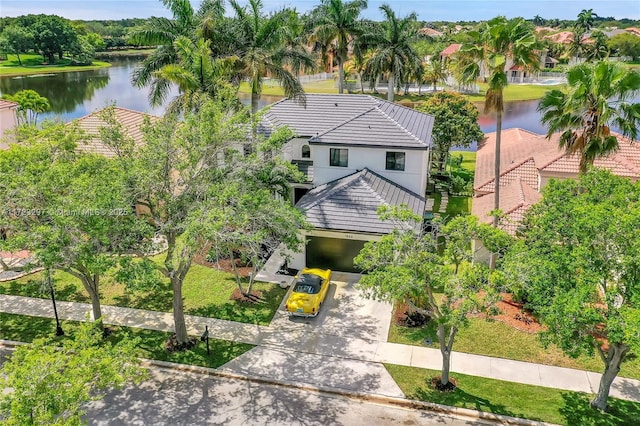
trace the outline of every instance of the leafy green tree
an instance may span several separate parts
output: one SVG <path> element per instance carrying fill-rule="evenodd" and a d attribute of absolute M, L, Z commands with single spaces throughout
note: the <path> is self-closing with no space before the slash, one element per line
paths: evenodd
<path fill-rule="evenodd" d="M 258 105 L 264 79 L 269 75 L 278 81 L 282 87 L 287 97 L 304 101 L 304 92 L 302 86 L 296 76 L 301 69 L 311 69 L 314 65 L 314 61 L 304 48 L 299 39 L 290 36 L 287 25 L 290 21 L 291 11 L 285 10 L 266 16 L 263 11 L 263 5 L 261 0 L 248 0 L 248 7 L 242 7 L 236 0 L 230 0 L 230 4 L 235 14 L 234 34 L 237 41 L 236 49 L 232 54 L 238 58 L 238 67 L 240 77 L 247 80 L 251 87 L 251 109 L 254 114 L 258 111 Z"/>
<path fill-rule="evenodd" d="M 421 62 L 413 47 L 414 42 L 418 39 L 417 24 L 417 15 L 412 13 L 403 18 L 398 17 L 387 3 L 379 7 L 385 17 L 381 30 L 367 34 L 366 44 L 373 47 L 373 53 L 367 64 L 367 74 L 373 76 L 388 75 L 388 101 L 393 102 L 395 94 L 396 83 L 408 78 L 408 72 Z"/>
<path fill-rule="evenodd" d="M 452 145 L 467 147 L 474 142 L 482 140 L 484 135 L 478 124 L 478 111 L 474 104 L 470 102 L 462 95 L 450 92 L 435 93 L 417 107 L 418 110 L 434 117 L 434 126 L 432 134 L 434 145 L 434 154 L 436 158 L 438 172 L 443 172 Z"/>
<path fill-rule="evenodd" d="M 363 33 L 363 26 L 360 20 L 360 13 L 367 8 L 367 0 L 356 0 L 345 2 L 342 0 L 322 0 L 321 4 L 314 11 L 312 20 L 314 28 L 312 40 L 322 41 L 325 50 L 329 50 L 328 46 L 332 46 L 330 50 L 334 52 L 338 65 L 339 72 L 338 79 L 338 91 L 340 94 L 344 93 L 344 65 L 348 58 L 349 49 L 354 43 Z"/>
<path fill-rule="evenodd" d="M 631 57 L 634 62 L 640 57 L 640 37 L 634 35 L 629 33 L 625 33 L 623 34 L 618 34 L 612 37 L 608 41 L 608 45 L 611 50 L 617 52 L 621 56 L 627 56 Z"/>
<path fill-rule="evenodd" d="M 640 73 L 630 70 L 621 64 L 607 61 L 601 61 L 594 64 L 580 64 L 570 69 L 567 74 L 568 87 L 566 91 L 555 89 L 545 93 L 538 107 L 542 114 L 541 122 L 548 127 L 547 138 L 558 132 L 562 132 L 558 144 L 569 154 L 578 154 L 580 158 L 580 172 L 584 173 L 596 158 L 608 155 L 618 149 L 618 141 L 616 136 L 612 134 L 610 126 L 615 126 L 626 136 L 637 139 L 640 122 L 640 104 L 633 102 L 633 97 L 640 89 Z"/>
<path fill-rule="evenodd" d="M 129 383 L 140 383 L 148 373 L 140 367 L 135 348 L 137 341 L 130 338 L 125 339 L 116 344 L 112 344 L 103 340 L 100 328 L 83 322 L 76 331 L 73 339 L 52 342 L 40 339 L 28 345 L 18 347 L 0 369 L 0 388 L 5 389 L 0 395 L 0 417 L 5 425 L 74 425 L 83 423 L 84 405 L 90 401 L 102 399 L 109 390 L 122 388 Z"/>
<path fill-rule="evenodd" d="M 4 39 L 6 52 L 16 54 L 20 67 L 22 64 L 20 54 L 26 52 L 34 47 L 34 36 L 28 29 L 13 25 L 5 27 L 0 36 L 0 38 Z"/>
<path fill-rule="evenodd" d="M 439 254 L 438 239 L 430 233 L 417 231 L 407 223 L 420 227 L 422 218 L 415 215 L 405 207 L 382 207 L 379 211 L 380 219 L 396 222 L 395 229 L 377 242 L 368 242 L 354 261 L 365 272 L 358 285 L 367 297 L 393 302 L 405 302 L 416 311 L 431 317 L 436 324 L 438 341 L 443 360 L 440 382 L 442 386 L 448 386 L 451 354 L 456 334 L 459 328 L 466 325 L 468 313 L 487 309 L 495 302 L 496 292 L 479 265 L 473 267 L 466 262 L 461 268 L 464 256 L 459 251 L 470 251 L 471 245 L 466 243 L 481 235 L 504 235 L 504 231 L 482 224 L 478 225 L 471 216 L 458 219 L 470 223 L 465 227 L 458 226 L 444 227 L 442 231 L 458 249 L 449 251 L 445 256 Z M 461 233 L 461 228 L 468 232 L 464 237 Z M 501 240 L 508 241 L 508 235 Z"/>
<path fill-rule="evenodd" d="M 58 54 L 59 59 L 62 59 L 63 51 L 66 50 L 76 42 L 77 36 L 70 23 L 67 19 L 54 15 L 37 15 L 32 26 L 29 27 L 33 34 L 36 47 L 42 52 L 43 57 L 50 64 L 55 64 L 55 54 Z"/>
<path fill-rule="evenodd" d="M 482 63 L 486 67 L 488 75 L 486 76 L 488 85 L 485 97 L 485 112 L 496 112 L 496 137 L 494 166 L 495 170 L 494 210 L 499 209 L 500 182 L 500 164 L 502 121 L 504 106 L 503 92 L 508 83 L 506 68 L 507 60 L 526 69 L 536 69 L 539 65 L 539 59 L 536 51 L 537 43 L 532 27 L 521 18 L 508 20 L 502 16 L 492 19 L 481 25 L 480 30 L 469 32 L 472 41 L 464 44 L 461 49 L 460 59 L 463 77 L 465 81 L 475 81 L 480 75 Z M 494 226 L 498 225 L 498 218 L 494 217 Z"/>
<path fill-rule="evenodd" d="M 38 116 L 41 113 L 48 111 L 50 108 L 50 104 L 47 98 L 40 96 L 36 91 L 29 89 L 18 91 L 13 95 L 3 95 L 2 98 L 8 100 L 18 103 L 20 105 L 17 111 L 18 124 L 35 125 L 37 124 Z"/>
<path fill-rule="evenodd" d="M 622 364 L 632 353 L 637 354 L 640 350 L 640 280 L 640 210 L 640 186 L 625 178 L 614 176 L 609 171 L 593 170 L 581 175 L 579 180 L 552 181 L 544 188 L 542 201 L 532 207 L 526 215 L 523 230 L 523 240 L 508 253 L 504 265 L 505 274 L 547 328 L 542 335 L 544 343 L 554 342 L 569 356 L 598 353 L 605 367 L 596 398 L 590 404 L 601 410 L 606 409 L 610 387 Z"/>
<path fill-rule="evenodd" d="M 101 318 L 100 289 L 101 279 L 108 270 L 115 266 L 119 256 L 134 253 L 141 254 L 149 244 L 153 231 L 146 221 L 137 218 L 131 208 L 135 200 L 129 193 L 126 176 L 117 162 L 98 155 L 77 154 L 73 151 L 81 141 L 78 131 L 72 126 L 54 124 L 34 133 L 31 139 L 7 151 L 0 152 L 0 169 L 8 182 L 0 186 L 0 194 L 6 209 L 0 212 L 2 223 L 8 225 L 10 236 L 3 244 L 15 249 L 28 249 L 45 268 L 65 271 L 80 280 L 91 299 L 94 320 Z"/>

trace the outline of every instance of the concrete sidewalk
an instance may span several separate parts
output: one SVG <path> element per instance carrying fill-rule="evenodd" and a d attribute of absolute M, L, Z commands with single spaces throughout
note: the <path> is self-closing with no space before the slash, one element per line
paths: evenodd
<path fill-rule="evenodd" d="M 312 360 L 316 358 L 333 357 L 332 362 L 339 362 L 349 366 L 349 371 L 360 371 L 364 374 L 375 363 L 387 363 L 439 370 L 441 366 L 441 355 L 438 349 L 390 343 L 386 341 L 359 339 L 327 333 L 310 333 L 302 329 L 281 330 L 277 327 L 255 325 L 187 315 L 186 320 L 189 334 L 200 335 L 208 325 L 211 338 L 247 343 L 260 346 L 222 367 L 229 371 L 242 371 L 259 375 L 282 374 L 287 364 L 295 357 L 290 354 L 297 353 L 299 358 Z M 566 390 L 596 393 L 601 374 L 591 372 L 456 352 L 452 356 L 451 371 L 459 373 L 513 382 Z M 109 306 L 102 306 L 104 322 L 108 324 L 164 331 L 173 331 L 173 314 Z M 50 300 L 6 295 L 0 295 L 0 312 L 53 318 L 53 311 Z M 610 396 L 640 403 L 640 381 L 617 377 L 612 386 Z M 88 319 L 91 309 L 90 304 L 59 301 L 57 305 L 60 319 L 81 321 Z M 372 385 L 371 392 L 384 395 L 398 396 L 399 388 L 383 379 Z M 257 354 L 262 361 L 263 370 L 258 369 L 260 364 L 255 363 Z"/>

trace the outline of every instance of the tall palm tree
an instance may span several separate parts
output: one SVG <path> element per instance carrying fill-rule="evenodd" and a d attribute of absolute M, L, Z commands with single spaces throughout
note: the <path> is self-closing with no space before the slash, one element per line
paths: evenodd
<path fill-rule="evenodd" d="M 233 58 L 221 59 L 215 59 L 211 56 L 210 41 L 199 38 L 195 42 L 184 36 L 179 36 L 174 43 L 174 48 L 179 62 L 165 65 L 159 70 L 154 72 L 153 76 L 158 85 L 166 85 L 172 83 L 178 86 L 180 94 L 169 105 L 169 111 L 179 113 L 187 111 L 196 111 L 209 98 L 216 98 L 226 101 L 225 96 L 230 95 L 235 98 L 236 91 L 228 81 L 234 62 Z"/>
<path fill-rule="evenodd" d="M 286 9 L 274 14 L 267 16 L 263 14 L 263 5 L 261 0 L 248 0 L 248 7 L 243 7 L 235 0 L 230 0 L 230 4 L 235 14 L 234 35 L 236 39 L 236 47 L 232 55 L 238 58 L 238 72 L 242 78 L 248 80 L 251 87 L 251 108 L 253 113 L 257 113 L 264 78 L 270 75 L 280 83 L 287 97 L 304 101 L 304 91 L 299 81 L 295 75 L 303 68 L 310 69 L 314 66 L 313 58 L 300 43 L 293 43 L 298 39 L 290 36 L 286 26 L 290 20 L 290 11 Z"/>
<path fill-rule="evenodd" d="M 593 12 L 593 9 L 584 9 L 578 14 L 576 22 L 574 26 L 582 31 L 583 34 L 591 29 L 595 20 L 599 16 Z"/>
<path fill-rule="evenodd" d="M 485 112 L 496 112 L 496 138 L 494 168 L 495 173 L 494 210 L 499 209 L 500 176 L 502 116 L 504 110 L 503 91 L 508 84 L 506 72 L 507 60 L 511 60 L 513 64 L 528 69 L 535 69 L 539 67 L 539 58 L 536 52 L 537 44 L 533 29 L 522 17 L 509 20 L 501 16 L 492 19 L 482 25 L 479 31 L 473 31 L 469 33 L 472 41 L 462 45 L 460 52 L 460 60 L 463 65 L 463 74 L 466 81 L 474 81 L 479 77 L 482 65 L 486 68 L 488 86 L 485 97 Z M 493 223 L 495 227 L 498 223 L 498 217 L 494 216 Z"/>
<path fill-rule="evenodd" d="M 151 86 L 149 98 L 152 105 L 161 104 L 165 99 L 170 89 L 170 84 L 166 80 L 158 79 L 155 73 L 165 66 L 171 64 L 176 64 L 179 60 L 174 43 L 179 37 L 185 37 L 195 41 L 199 34 L 206 30 L 211 32 L 212 21 L 221 19 L 224 14 L 223 0 L 204 0 L 196 13 L 189 0 L 160 0 L 168 8 L 172 15 L 172 19 L 161 17 L 150 17 L 144 26 L 132 33 L 132 37 L 135 42 L 142 45 L 152 45 L 159 46 L 134 71 L 132 75 L 132 83 L 139 87 Z"/>
<path fill-rule="evenodd" d="M 580 154 L 580 173 L 585 173 L 596 158 L 608 155 L 618 149 L 618 139 L 611 134 L 610 126 L 616 126 L 622 134 L 633 139 L 637 139 L 640 125 L 640 104 L 627 102 L 640 91 L 640 73 L 632 71 L 620 64 L 607 61 L 601 61 L 594 64 L 582 64 L 572 67 L 567 74 L 568 87 L 566 92 L 555 89 L 546 93 L 539 104 L 538 111 L 542 112 L 542 123 L 548 127 L 547 138 L 558 132 L 562 132 L 558 144 L 569 154 Z"/>
<path fill-rule="evenodd" d="M 367 8 L 367 0 L 355 0 L 348 2 L 343 2 L 343 0 L 322 0 L 321 4 L 316 8 L 312 14 L 313 23 L 315 28 L 312 35 L 311 40 L 322 42 L 325 46 L 324 50 L 333 50 L 336 59 L 338 63 L 339 72 L 338 81 L 338 90 L 340 94 L 344 93 L 344 65 L 348 58 L 349 48 L 353 43 L 363 32 L 362 24 L 359 18 L 361 11 Z M 332 45 L 331 49 L 328 45 Z"/>
<path fill-rule="evenodd" d="M 415 69 L 417 64 L 421 62 L 413 46 L 414 42 L 420 37 L 417 28 L 417 15 L 413 12 L 403 18 L 398 18 L 395 13 L 388 4 L 383 4 L 380 8 L 386 18 L 381 29 L 367 36 L 367 42 L 374 47 L 371 58 L 368 62 L 368 74 L 373 75 L 388 74 L 388 101 L 393 102 L 395 93 L 396 82 L 408 77 L 407 71 Z"/>

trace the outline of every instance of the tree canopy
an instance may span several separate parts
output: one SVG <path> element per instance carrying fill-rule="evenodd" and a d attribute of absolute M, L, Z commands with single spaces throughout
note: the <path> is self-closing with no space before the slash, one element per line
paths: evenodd
<path fill-rule="evenodd" d="M 527 212 L 522 230 L 523 239 L 507 255 L 503 269 L 513 285 L 547 328 L 543 335 L 544 341 L 556 343 L 569 356 L 598 353 L 605 366 L 598 393 L 591 405 L 605 410 L 611 383 L 619 371 L 620 365 L 629 355 L 640 351 L 640 196 L 640 185 L 602 170 L 591 170 L 577 180 L 551 181 L 543 190 L 543 199 Z"/>

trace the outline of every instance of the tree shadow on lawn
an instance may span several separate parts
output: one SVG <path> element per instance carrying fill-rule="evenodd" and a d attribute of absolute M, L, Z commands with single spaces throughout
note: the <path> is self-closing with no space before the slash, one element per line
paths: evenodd
<path fill-rule="evenodd" d="M 468 393 L 458 387 L 453 392 L 440 392 L 430 387 L 430 384 L 426 384 L 417 390 L 414 395 L 408 397 L 419 400 L 432 402 L 445 405 L 459 407 L 497 414 L 525 418 L 524 414 L 512 411 L 503 405 L 494 403 L 488 399 Z M 541 420 L 537 418 L 529 418 L 532 420 Z M 453 380 L 456 380 L 454 375 Z"/>
<path fill-rule="evenodd" d="M 164 312 L 171 312 L 172 310 L 173 293 L 170 284 L 163 284 L 155 287 L 150 292 L 145 292 L 125 291 L 122 295 L 113 297 L 115 305 L 135 309 L 140 309 Z"/>
<path fill-rule="evenodd" d="M 566 419 L 566 424 L 570 425 L 593 426 L 623 426 L 640 424 L 640 404 L 624 400 L 609 398 L 608 405 L 610 406 L 605 414 L 591 407 L 590 402 L 592 396 L 585 394 L 571 392 L 567 392 L 562 394 L 565 406 L 559 409 L 561 415 Z"/>
<path fill-rule="evenodd" d="M 42 275 L 37 276 L 41 278 L 26 278 L 0 283 L 0 294 L 14 295 L 26 297 L 45 298 L 50 298 L 49 288 L 43 284 Z M 78 287 L 69 283 L 61 283 L 54 277 L 54 288 L 56 297 L 60 300 L 79 302 L 87 302 L 90 300 L 88 296 L 78 290 Z"/>
<path fill-rule="evenodd" d="M 214 318 L 252 324 L 269 325 L 279 306 L 287 290 L 275 285 L 267 290 L 262 290 L 262 298 L 256 302 L 246 302 L 229 300 L 222 304 L 211 304 L 194 308 L 186 308 L 187 314 L 211 318 Z"/>

